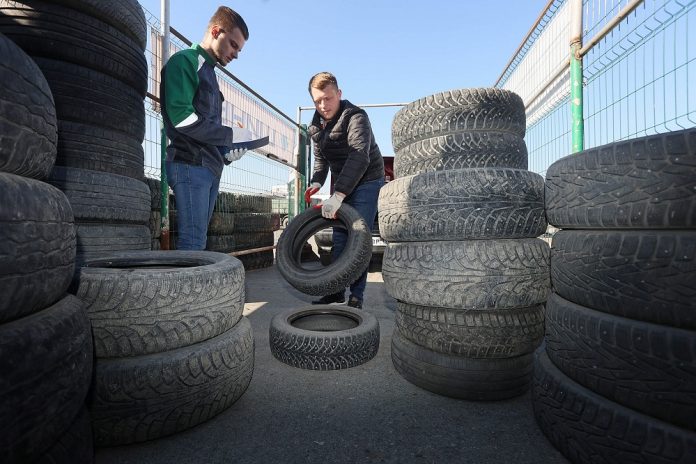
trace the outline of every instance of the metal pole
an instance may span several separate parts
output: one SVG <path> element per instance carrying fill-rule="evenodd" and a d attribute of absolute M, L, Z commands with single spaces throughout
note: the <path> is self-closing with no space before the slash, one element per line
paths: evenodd
<path fill-rule="evenodd" d="M 582 46 L 582 24 L 583 20 L 582 9 L 582 0 L 571 0 L 571 28 L 570 51 L 570 75 L 571 97 L 572 133 L 572 154 L 584 150 L 584 131 L 583 108 L 583 73 L 582 58 L 578 53 Z"/>
<path fill-rule="evenodd" d="M 161 128 L 161 225 L 160 248 L 163 250 L 170 250 L 170 245 L 169 201 L 169 188 L 166 170 L 166 154 L 167 138 L 163 125 Z M 161 9 L 160 16 L 162 43 L 162 48 L 160 56 L 161 64 L 160 69 L 163 69 L 169 58 L 170 44 L 170 11 L 169 0 L 161 0 Z M 164 103 L 160 101 L 160 107 Z"/>

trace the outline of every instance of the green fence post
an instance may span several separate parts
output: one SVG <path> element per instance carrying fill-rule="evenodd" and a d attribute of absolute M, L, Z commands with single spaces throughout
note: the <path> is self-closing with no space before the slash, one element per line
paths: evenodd
<path fill-rule="evenodd" d="M 161 129 L 161 207 L 161 225 L 160 248 L 163 250 L 170 250 L 170 230 L 168 201 L 169 193 L 168 179 L 166 172 L 166 155 L 167 137 L 163 126 Z"/>
<path fill-rule="evenodd" d="M 583 22 L 582 9 L 583 0 L 572 0 L 571 7 L 571 29 L 570 52 L 570 81 L 571 103 L 572 127 L 571 133 L 572 141 L 572 154 L 584 150 L 584 131 L 583 108 L 583 73 L 582 58 L 578 53 L 582 46 L 582 24 Z"/>

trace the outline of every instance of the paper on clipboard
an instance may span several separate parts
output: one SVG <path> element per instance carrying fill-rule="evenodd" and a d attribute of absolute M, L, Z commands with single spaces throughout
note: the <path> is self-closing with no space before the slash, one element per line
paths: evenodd
<path fill-rule="evenodd" d="M 269 138 L 270 137 L 266 136 L 262 138 L 244 142 L 233 143 L 231 147 L 228 147 L 230 151 L 238 149 L 250 150 L 254 150 L 269 144 Z"/>

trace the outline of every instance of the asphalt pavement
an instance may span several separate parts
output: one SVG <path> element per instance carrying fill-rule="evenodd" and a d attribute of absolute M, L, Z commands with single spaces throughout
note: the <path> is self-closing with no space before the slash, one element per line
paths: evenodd
<path fill-rule="evenodd" d="M 297 291 L 285 282 L 273 266 L 267 269 L 251 271 L 246 273 L 247 299 L 244 312 L 252 324 L 255 340 L 255 369 L 249 389 L 233 406 L 209 421 L 183 432 L 150 442 L 97 450 L 97 464 L 280 463 L 396 463 L 559 464 L 568 462 L 548 441 L 535 423 L 529 393 L 515 399 L 496 402 L 473 402 L 444 397 L 419 388 L 403 379 L 396 371 L 391 363 L 390 348 L 396 302 L 386 294 L 380 273 L 369 273 L 364 309 L 375 314 L 380 324 L 381 341 L 377 356 L 363 365 L 348 369 L 328 372 L 311 371 L 288 366 L 275 359 L 270 352 L 268 337 L 270 321 L 274 315 L 308 305 L 312 298 Z"/>

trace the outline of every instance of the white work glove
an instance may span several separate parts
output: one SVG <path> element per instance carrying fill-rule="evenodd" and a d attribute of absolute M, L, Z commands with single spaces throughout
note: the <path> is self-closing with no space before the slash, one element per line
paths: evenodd
<path fill-rule="evenodd" d="M 233 143 L 247 142 L 252 140 L 252 132 L 248 129 L 240 127 L 233 127 Z"/>
<path fill-rule="evenodd" d="M 334 219 L 345 197 L 345 195 L 339 192 L 335 192 L 333 195 L 321 204 L 321 211 L 324 218 L 330 219 Z"/>
<path fill-rule="evenodd" d="M 229 152 L 225 154 L 225 159 L 230 163 L 238 160 L 248 151 L 245 149 L 234 149 L 229 151 Z"/>

